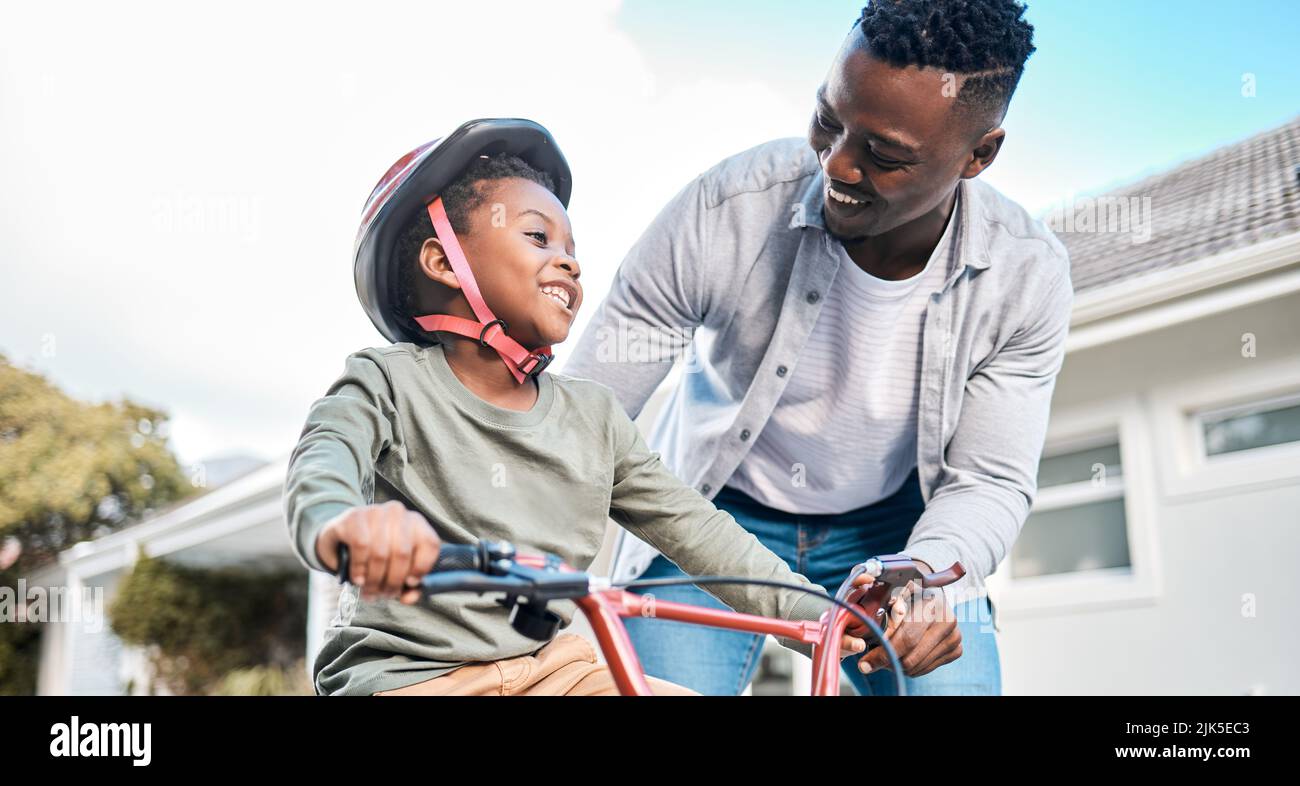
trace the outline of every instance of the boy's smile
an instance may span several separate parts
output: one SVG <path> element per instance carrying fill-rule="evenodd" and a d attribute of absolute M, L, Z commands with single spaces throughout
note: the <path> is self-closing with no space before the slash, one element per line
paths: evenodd
<path fill-rule="evenodd" d="M 558 281 L 548 282 L 541 287 L 542 294 L 549 297 L 568 313 L 572 316 L 573 313 L 570 308 L 570 304 L 576 299 L 573 285 L 557 280 Z"/>

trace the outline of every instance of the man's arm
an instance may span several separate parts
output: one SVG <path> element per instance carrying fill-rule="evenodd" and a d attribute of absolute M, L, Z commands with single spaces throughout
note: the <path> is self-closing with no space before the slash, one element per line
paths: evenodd
<path fill-rule="evenodd" d="M 1011 337 L 1005 346 L 968 380 L 958 423 L 946 450 L 946 462 L 952 471 L 947 482 L 934 491 L 903 552 L 941 571 L 960 559 L 966 571 L 982 580 L 993 572 L 1014 544 L 1035 496 L 1037 469 L 1045 438 L 1052 393 L 1062 362 L 1074 295 L 1067 266 L 1063 264 L 1037 309 Z"/>
<path fill-rule="evenodd" d="M 368 350 L 350 356 L 346 362 L 345 372 L 311 408 L 299 442 L 290 458 L 284 493 L 285 513 L 295 551 L 306 566 L 318 570 L 329 570 L 321 562 L 315 548 L 317 537 L 326 524 L 344 511 L 367 504 L 373 495 L 375 462 L 393 441 L 393 425 L 396 421 L 389 384 L 381 366 L 382 357 Z"/>
<path fill-rule="evenodd" d="M 789 568 L 787 564 L 737 523 L 731 515 L 715 507 L 708 499 L 680 482 L 648 447 L 634 424 L 610 401 L 618 444 L 609 515 L 620 525 L 653 546 L 689 575 L 723 575 L 776 581 L 803 586 L 824 594 L 825 590 Z M 736 611 L 791 620 L 815 620 L 831 605 L 827 600 L 793 589 L 778 589 L 759 585 L 719 584 L 700 587 Z M 811 648 L 781 639 L 781 643 L 806 655 Z"/>
<path fill-rule="evenodd" d="M 690 183 L 667 204 L 628 253 L 617 272 L 613 284 L 562 369 L 565 375 L 593 379 L 612 388 L 626 413 L 634 419 L 687 346 L 695 328 L 702 324 L 709 308 L 706 271 L 709 226 L 703 174 Z"/>

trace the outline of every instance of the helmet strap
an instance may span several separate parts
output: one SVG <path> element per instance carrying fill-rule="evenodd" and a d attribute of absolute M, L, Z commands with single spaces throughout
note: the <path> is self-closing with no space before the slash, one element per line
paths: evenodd
<path fill-rule="evenodd" d="M 462 291 L 478 322 L 451 315 L 428 315 L 414 318 L 425 332 L 445 331 L 477 340 L 482 347 L 490 347 L 496 351 L 519 384 L 540 373 L 552 361 L 553 355 L 548 345 L 532 353 L 505 333 L 509 326 L 495 316 L 482 297 L 468 262 L 451 226 L 440 196 L 428 205 L 428 213 L 438 238 L 457 278 Z"/>

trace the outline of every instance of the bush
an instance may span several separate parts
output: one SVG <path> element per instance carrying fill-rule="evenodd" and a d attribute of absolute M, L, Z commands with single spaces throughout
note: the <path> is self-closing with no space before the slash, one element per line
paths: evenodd
<path fill-rule="evenodd" d="M 172 693 L 187 695 L 205 694 L 219 689 L 223 681 L 241 671 L 261 667 L 283 670 L 294 668 L 305 648 L 306 604 L 306 582 L 300 572 L 286 571 L 270 573 L 234 568 L 206 570 L 172 564 L 142 555 L 121 585 L 110 609 L 111 627 L 120 640 L 146 649 L 156 679 Z"/>
<path fill-rule="evenodd" d="M 0 619 L 0 696 L 33 695 L 36 690 L 41 625 Z M 7 583 L 0 573 L 0 586 L 11 586 L 13 581 Z"/>
<path fill-rule="evenodd" d="M 232 696 L 271 696 L 294 695 L 314 695 L 314 688 L 307 674 L 304 661 L 299 661 L 288 669 L 271 666 L 258 666 L 236 670 L 226 675 L 210 693 L 211 695 Z"/>

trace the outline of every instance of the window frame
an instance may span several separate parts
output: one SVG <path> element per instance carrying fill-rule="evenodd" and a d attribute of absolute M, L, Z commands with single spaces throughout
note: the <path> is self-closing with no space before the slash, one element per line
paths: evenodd
<path fill-rule="evenodd" d="M 1266 445 L 1214 454 L 1210 454 L 1205 444 L 1205 429 L 1208 419 L 1230 420 L 1235 416 L 1261 413 L 1292 408 L 1300 405 L 1300 389 L 1288 394 L 1208 409 L 1200 409 L 1188 415 L 1195 421 L 1194 426 L 1198 453 L 1207 464 L 1221 462 L 1229 457 L 1239 458 L 1243 456 L 1252 457 L 1260 455 L 1254 451 L 1267 451 L 1280 453 L 1284 455 L 1300 444 L 1300 440 Z M 1271 451 L 1275 448 L 1284 450 Z"/>
<path fill-rule="evenodd" d="M 1213 455 L 1207 454 L 1204 438 L 1204 422 L 1207 417 L 1249 410 L 1272 403 L 1287 406 L 1286 402 L 1300 403 L 1300 356 L 1279 361 L 1268 361 L 1257 358 L 1247 360 L 1247 367 L 1179 384 L 1153 389 L 1151 395 L 1157 436 L 1161 444 L 1172 446 L 1174 456 L 1159 467 L 1161 483 L 1168 499 L 1182 501 L 1212 498 L 1248 490 L 1270 488 L 1300 481 L 1300 442 L 1290 442 Z"/>
<path fill-rule="evenodd" d="M 1162 594 L 1162 572 L 1157 545 L 1156 496 L 1151 457 L 1151 435 L 1139 396 L 1126 396 L 1053 412 L 1043 455 L 1049 457 L 1119 442 L 1121 478 L 1117 488 L 1083 488 L 1090 480 L 1044 488 L 1036 497 L 1033 511 L 1053 510 L 1106 499 L 1123 498 L 1130 566 L 1019 578 L 1012 576 L 1012 553 L 1006 557 L 986 583 L 999 613 L 1011 618 L 1104 608 L 1154 604 Z"/>

